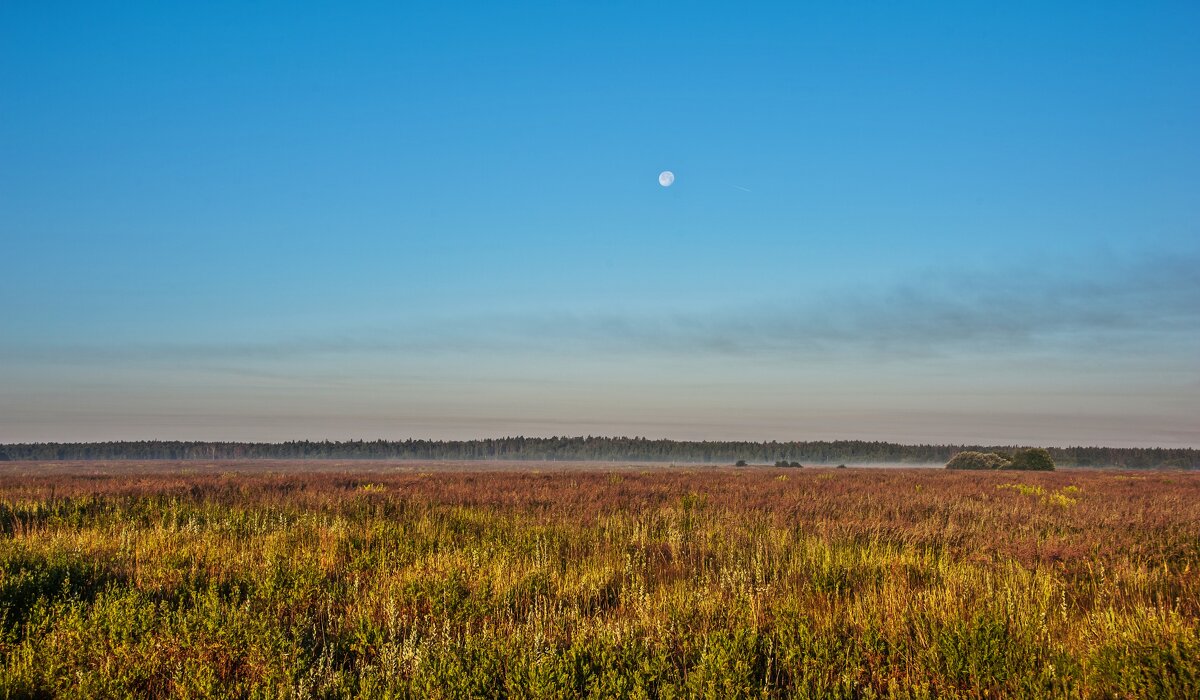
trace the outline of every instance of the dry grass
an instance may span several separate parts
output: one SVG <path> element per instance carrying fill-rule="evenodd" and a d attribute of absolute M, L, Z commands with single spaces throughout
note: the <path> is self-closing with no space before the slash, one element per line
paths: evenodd
<path fill-rule="evenodd" d="M 1182 473 L 959 473 L 930 470 L 645 468 L 462 471 L 383 463 L 365 465 L 371 472 L 270 473 L 273 465 L 229 474 L 240 465 L 192 466 L 193 473 L 146 472 L 133 465 L 100 465 L 101 474 L 0 475 L 0 604 L 4 612 L 0 688 L 7 695 L 339 696 L 918 697 L 1196 697 L 1200 688 L 1200 477 Z"/>

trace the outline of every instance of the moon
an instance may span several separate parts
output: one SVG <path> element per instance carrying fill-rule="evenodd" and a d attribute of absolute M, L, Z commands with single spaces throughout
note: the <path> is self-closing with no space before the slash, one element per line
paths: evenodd
<path fill-rule="evenodd" d="M 660 173 L 658 177 L 659 184 L 663 187 L 670 187 L 675 180 L 675 174 L 671 171 L 667 170 Z"/>

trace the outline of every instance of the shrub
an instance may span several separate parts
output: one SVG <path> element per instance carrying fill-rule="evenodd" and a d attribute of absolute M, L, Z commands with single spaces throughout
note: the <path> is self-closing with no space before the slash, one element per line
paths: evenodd
<path fill-rule="evenodd" d="M 946 465 L 946 469 L 963 470 L 988 470 L 1009 468 L 1010 460 L 1002 455 L 991 452 L 963 451 L 954 455 Z"/>
<path fill-rule="evenodd" d="M 735 466 L 739 467 L 743 467 L 747 466 L 747 462 L 744 460 L 738 460 L 735 464 Z"/>
<path fill-rule="evenodd" d="M 1047 450 L 1040 448 L 1031 448 L 1017 451 L 1014 455 L 1009 465 L 1001 468 L 1017 470 L 1042 471 L 1055 471 L 1055 463 Z"/>
<path fill-rule="evenodd" d="M 803 466 L 798 461 L 778 460 L 775 464 L 776 467 L 787 468 L 800 468 Z"/>

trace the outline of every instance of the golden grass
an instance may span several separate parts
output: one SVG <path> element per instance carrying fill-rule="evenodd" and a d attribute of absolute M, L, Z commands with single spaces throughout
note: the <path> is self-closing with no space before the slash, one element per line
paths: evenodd
<path fill-rule="evenodd" d="M 931 470 L 718 469 L 554 471 L 534 472 L 375 471 L 369 474 L 148 474 L 0 477 L 0 693 L 7 696 L 366 697 L 1198 697 L 1200 691 L 1200 479 L 1188 474 L 959 473 Z"/>

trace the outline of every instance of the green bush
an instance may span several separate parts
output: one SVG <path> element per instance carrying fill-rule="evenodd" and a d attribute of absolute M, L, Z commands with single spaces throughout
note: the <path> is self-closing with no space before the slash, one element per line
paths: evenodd
<path fill-rule="evenodd" d="M 965 451 L 955 454 L 946 465 L 946 469 L 965 470 L 997 470 L 1053 471 L 1055 467 L 1054 462 L 1047 450 L 1040 448 L 1029 448 L 1016 451 L 1011 457 L 999 453 L 991 452 Z"/>
<path fill-rule="evenodd" d="M 1016 470 L 1041 471 L 1055 471 L 1055 463 L 1047 450 L 1040 448 L 1029 448 L 1031 449 L 1020 450 L 1015 453 L 1009 465 L 1001 468 Z"/>
<path fill-rule="evenodd" d="M 961 470 L 988 470 L 1009 468 L 1010 460 L 1002 455 L 991 452 L 964 451 L 955 454 L 946 465 L 946 469 Z"/>

